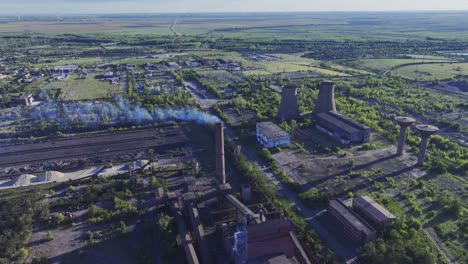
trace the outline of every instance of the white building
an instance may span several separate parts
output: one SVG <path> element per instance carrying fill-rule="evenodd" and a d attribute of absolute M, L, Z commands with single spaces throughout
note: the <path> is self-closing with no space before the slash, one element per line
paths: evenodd
<path fill-rule="evenodd" d="M 285 146 L 289 146 L 291 142 L 291 139 L 289 134 L 277 125 L 271 122 L 264 122 L 260 123 L 257 123 L 256 128 L 256 132 L 257 142 L 267 148 L 271 148 Z"/>
<path fill-rule="evenodd" d="M 73 73 L 79 68 L 78 65 L 68 65 L 64 66 L 57 66 L 53 67 L 53 71 L 57 73 L 63 73 L 68 74 Z"/>

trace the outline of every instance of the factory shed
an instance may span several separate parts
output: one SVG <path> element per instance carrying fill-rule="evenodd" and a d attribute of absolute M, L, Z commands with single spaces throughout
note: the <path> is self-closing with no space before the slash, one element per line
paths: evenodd
<path fill-rule="evenodd" d="M 329 200 L 329 206 L 328 211 L 330 215 L 338 230 L 339 230 L 349 239 L 354 243 L 363 244 L 367 242 L 374 241 L 376 237 L 376 233 L 374 229 L 363 220 L 355 213 L 342 202 L 339 199 Z"/>
<path fill-rule="evenodd" d="M 368 196 L 361 196 L 353 199 L 352 205 L 355 210 L 362 213 L 367 217 L 380 226 L 384 226 L 390 223 L 396 219 L 396 217 L 383 207 Z"/>
<path fill-rule="evenodd" d="M 271 122 L 263 122 L 261 123 L 257 123 L 256 128 L 256 135 L 258 143 L 262 145 L 267 148 L 271 148 L 285 146 L 289 146 L 291 142 L 291 139 L 289 134 L 277 125 Z"/>
<path fill-rule="evenodd" d="M 347 117 L 338 113 L 336 109 L 334 97 L 334 90 L 335 84 L 330 81 L 324 81 L 319 88 L 319 94 L 315 109 L 314 110 L 313 116 L 315 123 L 315 127 L 320 131 L 326 134 L 342 144 L 347 145 L 352 143 L 356 143 L 360 144 L 369 142 L 371 129 L 366 126 Z"/>
<path fill-rule="evenodd" d="M 359 143 L 364 143 L 369 141 L 370 135 L 370 128 L 359 123 L 351 119 L 336 112 L 324 112 L 316 114 L 316 125 L 318 129 L 338 139 L 342 144 Z"/>

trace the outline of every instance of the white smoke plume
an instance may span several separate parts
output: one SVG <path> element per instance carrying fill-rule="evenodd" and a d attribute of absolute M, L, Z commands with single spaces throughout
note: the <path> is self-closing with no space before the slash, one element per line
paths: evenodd
<path fill-rule="evenodd" d="M 112 125 L 116 124 L 129 125 L 139 125 L 152 123 L 183 122 L 193 122 L 199 124 L 210 124 L 220 122 L 218 117 L 202 112 L 194 108 L 179 108 L 173 109 L 157 108 L 149 110 L 139 104 L 131 102 L 121 97 L 117 97 L 112 101 L 95 101 L 67 103 L 57 103 L 51 99 L 32 109 L 32 118 L 36 121 L 42 121 L 55 122 L 63 129 L 71 128 L 77 125 L 84 127 L 98 127 L 102 125 Z"/>

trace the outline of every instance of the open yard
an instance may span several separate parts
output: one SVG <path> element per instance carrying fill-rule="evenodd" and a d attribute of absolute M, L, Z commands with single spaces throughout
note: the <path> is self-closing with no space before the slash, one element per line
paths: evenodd
<path fill-rule="evenodd" d="M 394 59 L 390 58 L 386 59 L 359 59 L 349 64 L 354 65 L 360 68 L 366 69 L 375 72 L 383 72 L 391 70 L 394 67 L 401 65 L 413 63 L 436 62 L 448 62 L 448 59 L 432 59 L 435 58 L 430 56 L 423 59 L 419 58 L 413 59 Z"/>
<path fill-rule="evenodd" d="M 196 72 L 201 75 L 201 79 L 205 82 L 218 89 L 224 88 L 230 84 L 235 84 L 242 81 L 242 77 L 233 73 L 223 70 L 202 70 Z"/>
<path fill-rule="evenodd" d="M 423 81 L 440 80 L 450 79 L 458 75 L 468 75 L 468 63 L 462 63 L 444 64 L 435 64 L 415 65 L 402 67 L 395 70 L 390 73 L 410 80 L 419 80 Z"/>
<path fill-rule="evenodd" d="M 106 81 L 100 81 L 95 78 L 96 74 L 91 74 L 85 79 L 79 79 L 77 75 L 72 75 L 67 79 L 63 81 L 55 81 L 48 83 L 44 83 L 39 87 L 42 89 L 53 88 L 58 89 L 62 89 L 58 99 L 63 101 L 74 100 L 82 100 L 104 98 L 110 97 L 115 94 L 120 94 L 123 92 L 123 88 L 121 84 L 117 85 L 113 85 Z"/>

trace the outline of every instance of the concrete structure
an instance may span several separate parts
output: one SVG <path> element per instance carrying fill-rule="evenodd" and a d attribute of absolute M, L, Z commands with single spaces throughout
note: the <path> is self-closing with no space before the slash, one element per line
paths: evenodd
<path fill-rule="evenodd" d="M 53 71 L 57 73 L 64 73 L 66 74 L 73 73 L 79 68 L 78 65 L 68 65 L 64 66 L 55 66 L 53 67 Z"/>
<path fill-rule="evenodd" d="M 243 185 L 242 186 L 242 198 L 243 202 L 249 202 L 252 198 L 252 189 L 250 185 L 246 184 L 245 184 Z"/>
<path fill-rule="evenodd" d="M 216 175 L 217 185 L 226 184 L 225 163 L 224 140 L 224 126 L 223 122 L 220 122 L 216 124 L 215 128 L 216 160 Z"/>
<path fill-rule="evenodd" d="M 246 225 L 248 225 L 254 223 L 258 224 L 263 222 L 263 219 L 260 219 L 260 215 L 255 213 L 246 206 L 233 195 L 229 194 L 225 196 L 226 200 L 232 205 L 242 214 L 245 219 Z"/>
<path fill-rule="evenodd" d="M 290 236 L 290 231 L 292 231 L 292 225 L 290 221 L 286 219 L 275 219 L 259 224 L 253 225 L 249 225 L 245 227 L 247 235 L 247 261 L 255 259 L 264 256 L 269 256 L 279 254 L 284 255 L 288 258 L 295 256 L 295 246 Z"/>
<path fill-rule="evenodd" d="M 354 210 L 362 213 L 371 220 L 380 226 L 385 226 L 387 225 L 396 219 L 396 217 L 383 207 L 368 196 L 361 196 L 353 199 L 352 204 Z"/>
<path fill-rule="evenodd" d="M 336 108 L 334 98 L 334 91 L 335 83 L 330 81 L 323 81 L 319 88 L 319 92 L 317 104 L 316 104 L 314 112 L 317 113 L 324 113 L 329 112 L 331 111 L 336 112 Z"/>
<path fill-rule="evenodd" d="M 282 121 L 296 119 L 298 119 L 300 116 L 297 97 L 297 88 L 289 85 L 282 88 L 282 98 L 277 117 Z"/>
<path fill-rule="evenodd" d="M 192 192 L 183 194 L 183 199 L 190 218 L 192 224 L 192 228 L 196 238 L 200 252 L 202 263 L 206 263 L 208 264 L 212 263 L 210 256 L 209 249 L 205 236 L 204 228 L 203 228 L 197 207 L 194 202 L 196 197 L 195 193 Z"/>
<path fill-rule="evenodd" d="M 192 264 L 199 264 L 200 262 L 197 255 L 192 239 L 185 225 L 182 210 L 177 202 L 175 201 L 170 204 L 171 210 L 175 220 L 177 228 L 179 232 L 181 243 L 185 253 L 187 263 Z"/>
<path fill-rule="evenodd" d="M 33 96 L 31 95 L 33 94 L 24 94 L 19 97 L 20 102 L 21 101 L 24 101 L 24 104 L 27 106 L 31 106 L 33 104 L 34 100 Z"/>
<path fill-rule="evenodd" d="M 395 153 L 399 156 L 401 156 L 403 154 L 404 146 L 406 138 L 406 132 L 407 128 L 415 122 L 415 119 L 414 119 L 410 117 L 398 116 L 399 117 L 395 117 L 395 121 L 400 125 L 400 134 L 398 142 L 397 153 Z"/>
<path fill-rule="evenodd" d="M 369 142 L 370 134 L 370 128 L 361 124 L 338 113 L 334 112 L 327 112 L 323 113 L 319 113 L 315 114 L 316 128 L 320 131 L 335 139 L 342 144 L 346 145 L 353 143 L 364 143 Z"/>
<path fill-rule="evenodd" d="M 232 237 L 226 241 L 235 240 L 225 245 L 232 250 L 231 254 L 235 258 L 234 263 L 251 263 L 255 264 L 266 263 L 280 263 L 311 264 L 310 260 L 292 230 L 292 223 L 286 218 L 277 218 L 263 223 L 236 227 L 236 231 Z"/>
<path fill-rule="evenodd" d="M 346 237 L 354 243 L 361 244 L 361 245 L 367 242 L 374 241 L 376 237 L 376 233 L 374 229 L 363 220 L 342 202 L 338 199 L 334 199 L 329 201 L 328 211 L 337 229 L 345 234 Z"/>
<path fill-rule="evenodd" d="M 370 129 L 367 127 L 351 119 L 336 112 L 336 108 L 334 98 L 334 90 L 335 84 L 330 81 L 326 81 L 321 84 L 317 103 L 315 107 L 313 116 L 318 130 L 328 135 L 344 145 L 355 143 L 365 143 L 369 142 L 370 134 Z"/>
<path fill-rule="evenodd" d="M 417 165 L 423 165 L 425 161 L 425 159 L 427 148 L 428 140 L 430 136 L 438 132 L 439 128 L 434 126 L 428 125 L 416 125 L 416 128 L 421 135 L 421 142 L 419 150 L 418 159 Z"/>
<path fill-rule="evenodd" d="M 261 123 L 257 123 L 256 128 L 256 135 L 258 143 L 262 145 L 267 148 L 271 148 L 283 146 L 289 146 L 291 142 L 290 135 L 282 129 L 277 125 L 271 122 L 263 122 Z"/>

